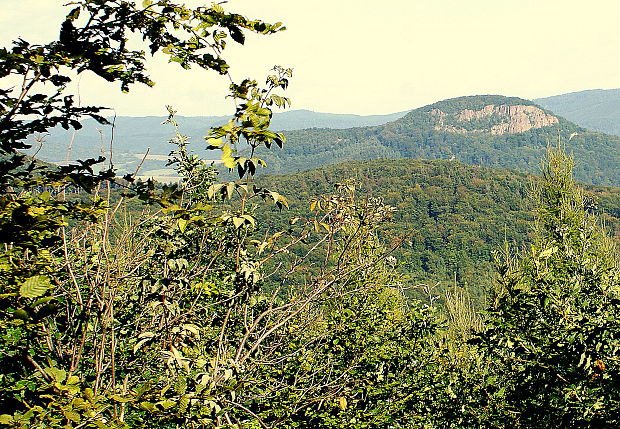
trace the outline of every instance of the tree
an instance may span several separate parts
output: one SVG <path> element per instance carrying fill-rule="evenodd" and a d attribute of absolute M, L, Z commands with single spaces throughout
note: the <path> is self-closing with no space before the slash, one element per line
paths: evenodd
<path fill-rule="evenodd" d="M 498 426 L 515 425 L 522 427 L 616 427 L 620 424 L 618 411 L 620 404 L 620 299 L 620 272 L 617 249 L 592 212 L 594 207 L 572 180 L 573 160 L 560 150 L 549 150 L 541 181 L 535 185 L 536 223 L 534 242 L 529 250 L 519 257 L 508 255 L 499 264 L 498 290 L 489 312 L 488 328 L 477 338 L 484 356 L 492 366 L 486 392 L 491 398 L 489 421 Z"/>
<path fill-rule="evenodd" d="M 338 193 L 313 200 L 311 206 L 318 216 L 307 223 L 320 239 L 307 241 L 323 246 L 302 253 L 302 257 L 290 259 L 280 284 L 293 284 L 286 306 L 294 304 L 310 293 L 317 297 L 304 304 L 307 308 L 291 321 L 291 329 L 287 333 L 289 339 L 271 353 L 269 363 L 261 368 L 262 374 L 256 381 L 256 387 L 260 392 L 255 401 L 255 411 L 269 427 L 336 427 L 365 428 L 406 427 L 413 422 L 420 424 L 428 421 L 426 388 L 433 383 L 437 362 L 433 340 L 438 327 L 433 309 L 420 307 L 417 302 L 408 300 L 403 289 L 402 279 L 395 269 L 395 262 L 378 238 L 377 227 L 391 217 L 393 210 L 378 198 L 359 201 L 351 184 L 338 183 Z M 307 261 L 308 256 L 317 253 L 322 256 L 319 260 Z M 295 272 L 302 272 L 303 282 L 295 278 Z"/>
<path fill-rule="evenodd" d="M 100 214 L 101 204 L 77 201 L 55 200 L 49 193 L 32 192 L 44 189 L 63 189 L 71 185 L 89 192 L 101 183 L 115 178 L 112 168 L 95 174 L 92 167 L 103 159 L 89 159 L 76 164 L 53 168 L 30 159 L 18 151 L 29 147 L 27 137 L 46 132 L 55 126 L 80 129 L 80 117 L 90 116 L 102 123 L 108 123 L 100 114 L 102 107 L 76 107 L 72 95 L 66 95 L 66 86 L 72 79 L 72 73 L 90 71 L 109 81 L 119 82 L 124 92 L 136 83 L 154 85 L 146 73 L 143 45 L 131 47 L 133 34 L 138 34 L 152 55 L 160 51 L 185 68 L 193 66 L 226 74 L 229 67 L 221 55 L 229 35 L 235 42 L 244 43 L 243 29 L 269 35 L 284 28 L 280 23 L 273 25 L 224 12 L 220 5 L 190 9 L 168 0 L 145 1 L 141 8 L 131 1 L 117 0 L 100 1 L 81 0 L 71 3 L 75 6 L 63 23 L 58 40 L 45 45 L 32 45 L 19 38 L 10 49 L 0 48 L 0 76 L 8 86 L 16 76 L 22 85 L 5 87 L 0 93 L 0 207 L 2 214 L 0 225 L 0 239 L 11 249 L 2 253 L 3 287 L 10 297 L 37 298 L 53 287 L 44 272 L 49 262 L 45 252 L 60 239 L 58 228 L 66 224 L 67 218 L 92 218 Z M 250 102 L 238 106 L 237 120 L 256 121 L 243 128 L 243 132 L 262 142 L 282 142 L 283 136 L 266 132 L 270 111 L 264 110 L 255 115 L 256 106 Z M 235 86 L 233 95 L 248 99 L 248 91 L 257 89 L 255 81 L 246 80 Z M 28 284 L 29 292 L 17 292 L 27 279 L 36 279 Z M 277 97 L 276 102 L 282 106 L 286 101 Z M 228 133 L 241 133 L 240 126 Z"/>
<path fill-rule="evenodd" d="M 182 205 L 182 198 L 195 178 L 187 176 L 190 184 L 167 187 L 157 193 L 154 184 L 135 182 L 132 175 L 116 179 L 111 162 L 108 169 L 97 173 L 93 168 L 104 158 L 83 160 L 75 164 L 56 167 L 41 163 L 18 152 L 29 147 L 27 137 L 37 137 L 56 126 L 79 129 L 81 117 L 89 116 L 104 124 L 100 106 L 78 107 L 66 88 L 76 73 L 90 71 L 108 81 L 119 83 L 124 92 L 136 83 L 154 85 L 147 75 L 145 49 L 151 54 L 162 53 L 185 69 L 195 66 L 225 75 L 229 68 L 222 56 L 228 38 L 243 45 L 245 30 L 267 35 L 284 29 L 280 22 L 273 25 L 226 12 L 219 4 L 191 9 L 169 0 L 144 1 L 141 6 L 126 0 L 77 0 L 61 26 L 59 39 L 44 45 L 33 45 L 19 38 L 10 48 L 0 48 L 0 77 L 5 85 L 0 94 L 0 241 L 3 246 L 0 255 L 0 326 L 2 331 L 0 393 L 1 418 L 0 423 L 20 427 L 99 426 L 122 426 L 127 407 L 126 388 L 118 385 L 116 362 L 119 333 L 116 316 L 118 288 L 128 286 L 111 273 L 142 255 L 119 254 L 121 247 L 111 247 L 110 229 L 119 206 L 110 207 L 111 186 L 124 187 L 150 203 L 165 207 L 172 216 L 166 222 L 180 228 L 206 210 L 198 204 Z M 271 104 L 284 105 L 287 99 L 262 92 L 255 81 L 247 79 L 231 86 L 232 96 L 239 102 L 234 120 L 217 131 L 234 145 L 222 145 L 227 166 L 254 169 L 253 158 L 247 161 L 235 156 L 234 146 L 241 136 L 252 144 L 282 144 L 283 135 L 268 131 Z M 281 69 L 269 81 L 270 88 L 286 86 L 290 71 Z M 192 172 L 205 171 L 200 163 L 183 157 L 182 146 L 177 160 L 184 168 L 194 161 Z M 239 250 L 232 271 L 241 272 L 242 260 Z M 107 198 L 100 198 L 101 186 L 107 187 Z M 169 402 L 162 403 L 158 411 L 169 409 Z M 211 222 L 227 220 L 211 215 Z M 256 195 L 267 195 L 265 190 L 257 190 Z M 94 356 L 85 356 L 85 351 L 96 352 Z M 21 84 L 12 87 L 15 77 Z M 75 249 L 80 242 L 88 247 Z M 225 189 L 234 191 L 234 183 Z M 75 225 L 83 230 L 77 235 Z M 110 261 L 115 253 L 119 260 Z"/>
<path fill-rule="evenodd" d="M 375 234 L 378 225 L 389 218 L 392 210 L 380 200 L 358 200 L 350 187 L 311 202 L 312 215 L 292 219 L 287 230 L 256 234 L 261 221 L 254 214 L 255 201 L 266 200 L 281 209 L 288 201 L 277 192 L 258 186 L 252 178 L 264 164 L 256 151 L 285 143 L 284 135 L 269 130 L 272 107 L 290 104 L 275 91 L 286 88 L 292 71 L 276 66 L 264 88 L 250 78 L 229 87 L 237 108 L 229 123 L 212 129 L 206 140 L 210 149 L 221 151 L 223 165 L 238 174 L 238 180 L 219 183 L 214 169 L 191 153 L 170 109 L 169 123 L 176 128 L 170 162 L 184 179 L 177 185 L 159 187 L 155 183 L 116 178 L 112 167 L 97 174 L 93 167 L 103 159 L 92 159 L 56 168 L 21 155 L 27 137 L 57 126 L 80 128 L 79 118 L 86 115 L 105 123 L 98 107 L 78 107 L 65 92 L 72 71 L 92 71 L 107 80 L 119 82 L 125 92 L 135 83 L 152 84 L 146 73 L 145 56 L 140 47 L 130 48 L 132 32 L 142 37 L 152 54 L 162 52 L 186 69 L 193 65 L 224 74 L 228 67 L 220 55 L 227 36 L 243 44 L 243 29 L 268 34 L 283 28 L 224 12 L 220 5 L 192 10 L 167 0 L 145 1 L 141 7 L 123 0 L 78 0 L 62 26 L 59 40 L 39 47 L 18 39 L 13 48 L 0 50 L 2 77 L 20 76 L 22 87 L 0 92 L 2 175 L 0 203 L 0 238 L 5 248 L 0 256 L 1 341 L 0 346 L 0 424 L 18 428 L 96 427 L 101 428 L 156 427 L 295 427 L 308 421 L 339 427 L 344 418 L 353 425 L 380 427 L 387 421 L 403 424 L 411 419 L 406 405 L 419 403 L 413 390 L 420 384 L 430 350 L 425 348 L 436 328 L 429 311 L 408 307 L 393 266 Z M 125 211 L 128 196 L 134 194 L 148 204 L 141 213 Z M 410 383 L 393 402 L 402 375 Z M 50 96 L 36 88 L 50 84 L 56 89 Z"/>

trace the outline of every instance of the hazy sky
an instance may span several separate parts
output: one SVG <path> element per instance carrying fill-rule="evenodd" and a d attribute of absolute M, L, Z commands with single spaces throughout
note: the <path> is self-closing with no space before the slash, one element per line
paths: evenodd
<path fill-rule="evenodd" d="M 288 29 L 276 35 L 249 37 L 244 47 L 236 47 L 230 42 L 227 57 L 236 81 L 249 76 L 263 80 L 271 66 L 278 64 L 295 69 L 288 95 L 293 100 L 293 108 L 338 113 L 379 114 L 407 110 L 450 97 L 479 94 L 497 94 L 535 98 L 588 89 L 620 87 L 620 0 L 385 0 L 381 1 L 353 0 L 230 0 L 226 8 L 253 18 L 284 22 Z M 165 115 L 164 104 L 172 104 L 182 115 L 224 115 L 233 111 L 230 101 L 224 99 L 227 82 L 216 74 L 199 71 L 186 72 L 160 61 L 152 61 L 152 76 L 157 84 L 153 89 L 136 87 L 127 95 L 120 94 L 116 85 L 110 85 L 90 76 L 82 76 L 79 87 L 82 103 L 113 106 L 120 115 Z M 65 11 L 60 0 L 0 0 L 0 44 L 5 46 L 16 36 L 41 43 L 57 36 L 60 23 Z"/>

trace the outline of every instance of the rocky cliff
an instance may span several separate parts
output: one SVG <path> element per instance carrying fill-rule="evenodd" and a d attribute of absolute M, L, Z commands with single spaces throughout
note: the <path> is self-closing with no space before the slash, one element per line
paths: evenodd
<path fill-rule="evenodd" d="M 489 133 L 494 135 L 513 134 L 524 132 L 533 129 L 559 124 L 558 118 L 533 105 L 499 105 L 489 104 L 478 110 L 466 109 L 454 114 L 448 114 L 437 108 L 433 109 L 429 112 L 434 122 L 434 129 L 437 130 L 463 134 L 470 133 Z"/>

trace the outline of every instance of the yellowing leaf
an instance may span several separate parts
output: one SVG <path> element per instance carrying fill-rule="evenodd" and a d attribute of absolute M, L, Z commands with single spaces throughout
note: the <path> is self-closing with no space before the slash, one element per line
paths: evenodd
<path fill-rule="evenodd" d="M 207 138 L 206 141 L 210 146 L 221 147 L 223 144 L 223 142 L 221 138 Z"/>
<path fill-rule="evenodd" d="M 207 190 L 207 197 L 210 199 L 214 199 L 216 194 L 218 193 L 223 186 L 223 184 L 212 184 Z"/>
<path fill-rule="evenodd" d="M 542 251 L 539 256 L 544 259 L 545 258 L 547 258 L 552 255 L 558 250 L 557 247 L 552 247 Z"/>
<path fill-rule="evenodd" d="M 42 215 L 46 213 L 47 209 L 46 207 L 29 207 L 27 211 L 27 212 L 30 216 L 34 217 Z"/>
<path fill-rule="evenodd" d="M 232 155 L 234 152 L 230 145 L 226 144 L 222 147 L 222 154 L 221 158 L 223 163 L 225 167 L 230 169 L 234 168 L 237 162 L 235 158 Z"/>
<path fill-rule="evenodd" d="M 41 275 L 37 275 L 29 278 L 24 281 L 20 288 L 20 296 L 27 298 L 36 298 L 45 294 L 47 290 L 53 288 L 49 278 L 46 276 Z"/>
<path fill-rule="evenodd" d="M 186 330 L 197 336 L 199 336 L 200 332 L 200 328 L 197 325 L 193 324 L 185 324 L 181 326 Z"/>
<path fill-rule="evenodd" d="M 146 338 L 141 340 L 133 347 L 133 352 L 134 354 L 145 344 L 151 340 L 150 338 Z"/>
<path fill-rule="evenodd" d="M 88 388 L 84 389 L 84 397 L 90 401 L 91 401 L 95 398 L 94 393 L 91 388 Z"/>
<path fill-rule="evenodd" d="M 284 196 L 280 195 L 278 201 L 287 208 L 289 208 L 288 201 Z"/>
<path fill-rule="evenodd" d="M 230 199 L 231 199 L 234 194 L 235 187 L 235 183 L 231 181 L 226 184 L 226 190 L 227 198 Z"/>
<path fill-rule="evenodd" d="M 233 217 L 232 220 L 235 227 L 236 228 L 238 229 L 239 228 L 243 225 L 245 221 L 243 218 L 239 217 Z"/>
<path fill-rule="evenodd" d="M 244 215 L 243 214 L 242 218 L 253 226 L 256 226 L 255 218 L 252 216 L 248 214 Z"/>

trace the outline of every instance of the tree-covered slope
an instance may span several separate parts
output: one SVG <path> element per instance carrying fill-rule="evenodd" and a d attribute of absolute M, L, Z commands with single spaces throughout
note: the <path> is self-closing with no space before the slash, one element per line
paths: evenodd
<path fill-rule="evenodd" d="M 534 100 L 539 105 L 554 112 L 583 127 L 590 129 L 620 136 L 620 89 L 612 89 L 606 90 L 598 89 L 594 89 L 553 96 Z"/>
<path fill-rule="evenodd" d="M 289 199 L 290 210 L 268 217 L 281 226 L 291 217 L 303 216 L 311 199 L 322 194 L 333 192 L 335 184 L 351 179 L 357 183 L 361 193 L 382 198 L 397 209 L 393 220 L 383 231 L 392 243 L 399 244 L 394 254 L 398 258 L 402 270 L 410 276 L 412 285 L 423 283 L 430 285 L 440 282 L 437 292 L 453 283 L 455 278 L 458 284 L 467 287 L 474 296 L 482 297 L 491 283 L 493 271 L 492 254 L 506 243 L 519 248 L 528 243 L 533 218 L 529 197 L 532 180 L 536 180 L 535 176 L 510 170 L 489 168 L 442 160 L 381 160 L 350 162 L 293 174 L 263 177 L 262 182 L 269 186 L 276 187 Z M 609 225 L 620 232 L 620 189 L 588 187 L 597 202 L 597 210 L 602 211 Z"/>
<path fill-rule="evenodd" d="M 381 126 L 353 128 L 344 130 L 314 129 L 288 132 L 285 150 L 266 154 L 265 158 L 270 166 L 269 172 L 278 173 L 293 172 L 344 161 L 390 158 L 454 159 L 468 164 L 516 169 L 527 172 L 536 172 L 548 145 L 557 143 L 559 137 L 566 143 L 567 150 L 573 153 L 577 162 L 575 173 L 577 179 L 584 182 L 616 186 L 620 185 L 620 138 L 584 129 L 566 120 L 538 107 L 530 101 L 500 96 L 471 96 L 442 101 L 412 111 L 399 120 Z"/>

